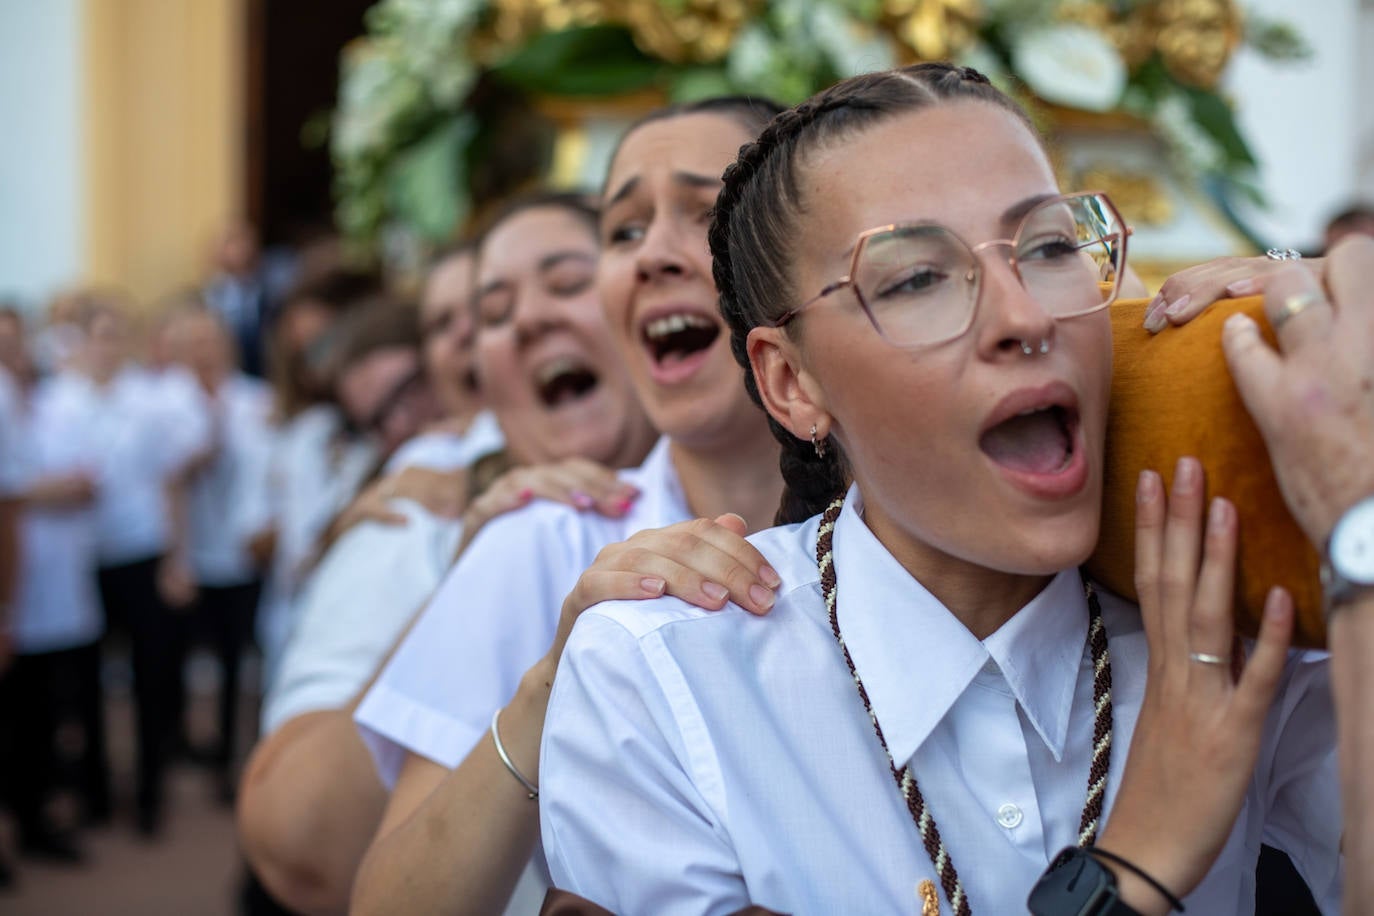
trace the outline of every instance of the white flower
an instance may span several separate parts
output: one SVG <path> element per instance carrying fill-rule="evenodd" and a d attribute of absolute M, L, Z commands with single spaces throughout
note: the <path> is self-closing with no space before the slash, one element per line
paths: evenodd
<path fill-rule="evenodd" d="M 1108 111 L 1118 104 L 1127 80 L 1127 70 L 1115 47 L 1100 33 L 1089 27 L 1077 24 L 1064 24 L 1031 30 L 1018 37 L 1012 48 L 1012 64 L 1017 75 L 1041 98 L 1055 104 L 1091 111 Z"/>
<path fill-rule="evenodd" d="M 732 81 L 741 86 L 756 86 L 767 79 L 776 66 L 778 55 L 767 29 L 759 23 L 749 23 L 737 35 L 728 54 L 727 66 Z"/>
<path fill-rule="evenodd" d="M 832 3 L 820 3 L 812 7 L 808 25 L 814 41 L 823 51 L 836 73 L 842 78 L 864 73 L 889 69 L 895 65 L 895 59 L 891 45 L 874 30 L 863 26 Z"/>

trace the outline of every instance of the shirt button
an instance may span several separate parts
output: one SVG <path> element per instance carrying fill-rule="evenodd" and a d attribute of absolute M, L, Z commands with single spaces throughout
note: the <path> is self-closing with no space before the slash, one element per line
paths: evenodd
<path fill-rule="evenodd" d="M 1007 829 L 1012 829 L 1020 825 L 1023 819 L 1023 813 L 1018 806 L 1009 803 L 1001 806 L 997 812 L 997 820 L 1000 825 Z"/>

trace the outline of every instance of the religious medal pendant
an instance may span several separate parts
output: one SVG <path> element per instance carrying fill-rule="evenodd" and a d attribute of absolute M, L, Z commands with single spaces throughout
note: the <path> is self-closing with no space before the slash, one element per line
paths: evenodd
<path fill-rule="evenodd" d="M 922 903 L 921 916 L 940 916 L 940 907 L 938 894 L 935 884 L 928 878 L 919 883 L 917 891 Z"/>

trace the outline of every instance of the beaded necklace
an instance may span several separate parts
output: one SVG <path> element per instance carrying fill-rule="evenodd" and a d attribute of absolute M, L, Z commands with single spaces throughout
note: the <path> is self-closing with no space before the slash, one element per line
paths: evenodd
<path fill-rule="evenodd" d="M 971 909 L 957 872 L 910 767 L 896 765 L 866 691 L 841 634 L 837 616 L 837 582 L 833 558 L 833 532 L 844 503 L 844 496 L 833 501 L 822 516 L 817 538 L 817 560 L 830 625 L 889 764 L 890 771 L 920 833 L 924 847 L 934 866 L 941 885 L 957 916 L 971 916 Z M 1094 590 L 1085 577 L 1083 584 L 1089 610 L 1089 641 L 1093 657 L 1095 718 L 1093 755 L 1088 780 L 1088 792 L 1081 818 L 1078 840 L 1080 846 L 1091 845 L 1095 840 L 1101 816 L 1112 742 L 1111 670 L 1106 636 L 1099 603 Z"/>

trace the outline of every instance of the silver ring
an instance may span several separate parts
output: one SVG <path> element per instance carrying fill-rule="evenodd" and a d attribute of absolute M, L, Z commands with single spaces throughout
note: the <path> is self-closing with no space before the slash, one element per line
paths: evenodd
<path fill-rule="evenodd" d="M 1265 252 L 1265 256 L 1269 259 L 1277 261 L 1299 260 L 1303 257 L 1300 252 L 1292 248 L 1270 248 Z"/>
<path fill-rule="evenodd" d="M 1276 333 L 1291 319 L 1319 301 L 1321 296 L 1313 292 L 1305 291 L 1285 298 L 1277 313 L 1271 320 L 1271 326 Z"/>
<path fill-rule="evenodd" d="M 1190 652 L 1189 657 L 1190 661 L 1211 665 L 1226 666 L 1230 666 L 1232 659 L 1228 656 L 1222 656 L 1214 654 L 1197 652 Z"/>

